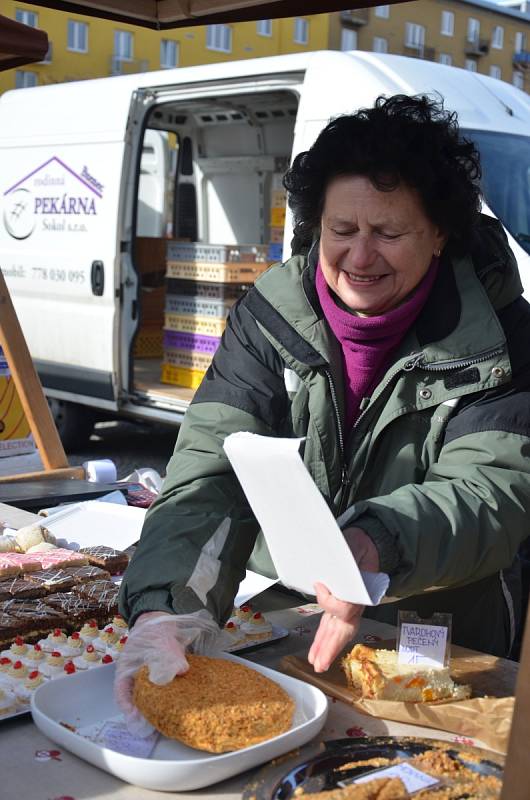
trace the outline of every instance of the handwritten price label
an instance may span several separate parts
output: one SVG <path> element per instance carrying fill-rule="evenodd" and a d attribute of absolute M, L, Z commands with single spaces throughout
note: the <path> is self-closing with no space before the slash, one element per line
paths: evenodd
<path fill-rule="evenodd" d="M 410 623 L 402 622 L 398 653 L 398 660 L 400 664 L 429 666 L 435 668 L 443 668 L 445 664 L 445 658 L 447 638 L 447 628 L 442 626 Z"/>

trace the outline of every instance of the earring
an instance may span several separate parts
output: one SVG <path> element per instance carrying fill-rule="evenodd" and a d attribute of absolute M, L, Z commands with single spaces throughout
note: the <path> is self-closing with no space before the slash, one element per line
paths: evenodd
<path fill-rule="evenodd" d="M 441 254 L 441 249 L 438 249 L 434 251 L 434 256 L 438 258 Z"/>

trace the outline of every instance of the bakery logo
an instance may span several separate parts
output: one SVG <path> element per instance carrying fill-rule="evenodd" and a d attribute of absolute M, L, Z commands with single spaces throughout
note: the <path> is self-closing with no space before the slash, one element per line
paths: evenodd
<path fill-rule="evenodd" d="M 18 240 L 27 239 L 36 230 L 59 232 L 87 232 L 90 218 L 98 216 L 98 204 L 103 196 L 104 186 L 92 175 L 87 166 L 83 166 L 81 172 L 76 172 L 57 156 L 53 156 L 4 192 L 3 220 L 5 228 L 9 235 Z"/>

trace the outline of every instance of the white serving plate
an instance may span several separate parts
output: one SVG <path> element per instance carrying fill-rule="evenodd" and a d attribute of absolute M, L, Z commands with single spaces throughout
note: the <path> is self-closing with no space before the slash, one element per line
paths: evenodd
<path fill-rule="evenodd" d="M 35 724 L 48 737 L 81 758 L 131 784 L 159 791 L 187 791 L 208 786 L 268 761 L 308 742 L 321 730 L 327 717 L 328 705 L 325 695 L 317 688 L 298 680 L 257 664 L 226 654 L 227 659 L 240 663 L 265 675 L 276 682 L 286 690 L 296 703 L 292 729 L 270 740 L 238 751 L 217 755 L 193 749 L 173 740 L 160 736 L 150 758 L 139 758 L 114 751 L 82 737 L 65 727 L 60 722 L 81 728 L 104 721 L 119 714 L 113 695 L 114 664 L 105 665 L 52 681 L 39 687 L 32 698 L 31 709 Z"/>

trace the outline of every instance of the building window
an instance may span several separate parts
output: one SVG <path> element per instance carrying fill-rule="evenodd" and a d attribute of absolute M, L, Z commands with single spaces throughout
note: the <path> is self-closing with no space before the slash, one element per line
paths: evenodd
<path fill-rule="evenodd" d="M 301 18 L 295 18 L 294 23 L 294 43 L 302 45 L 307 45 L 309 36 L 309 23 L 307 19 Z"/>
<path fill-rule="evenodd" d="M 36 28 L 38 25 L 38 14 L 32 11 L 28 11 L 20 9 L 16 9 L 15 20 L 20 23 L 24 24 L 30 27 Z"/>
<path fill-rule="evenodd" d="M 454 36 L 454 13 L 449 11 L 442 11 L 441 18 L 441 34 L 447 36 Z"/>
<path fill-rule="evenodd" d="M 475 60 L 471 59 L 466 59 L 465 62 L 465 69 L 473 72 L 477 72 L 477 64 Z"/>
<path fill-rule="evenodd" d="M 88 52 L 88 24 L 80 21 L 68 20 L 67 35 L 67 49 L 74 52 L 84 53 Z"/>
<path fill-rule="evenodd" d="M 450 54 L 444 53 L 440 53 L 439 58 L 439 63 L 444 65 L 451 66 L 452 64 L 452 57 Z"/>
<path fill-rule="evenodd" d="M 390 9 L 389 5 L 380 5 L 375 7 L 374 12 L 376 17 L 383 19 L 388 19 L 389 17 Z"/>
<path fill-rule="evenodd" d="M 405 46 L 417 49 L 423 48 L 425 40 L 425 27 L 419 24 L 407 22 L 405 30 Z"/>
<path fill-rule="evenodd" d="M 373 52 L 382 53 L 388 53 L 388 43 L 386 38 L 382 37 L 377 37 L 373 37 L 373 44 L 372 48 Z"/>
<path fill-rule="evenodd" d="M 232 29 L 230 26 L 221 24 L 207 25 L 206 42 L 207 49 L 227 53 L 232 53 Z"/>
<path fill-rule="evenodd" d="M 177 41 L 172 40 L 162 39 L 160 43 L 160 64 L 161 68 L 175 68 L 178 64 L 178 60 L 179 46 Z"/>
<path fill-rule="evenodd" d="M 492 39 L 492 48 L 497 49 L 503 49 L 504 32 L 504 28 L 501 26 L 496 26 L 493 28 Z"/>
<path fill-rule="evenodd" d="M 480 20 L 473 18 L 468 18 L 467 33 L 467 41 L 472 43 L 479 41 L 480 31 Z"/>
<path fill-rule="evenodd" d="M 514 71 L 513 74 L 512 78 L 512 82 L 514 86 L 520 89 L 524 89 L 524 76 L 522 72 L 518 71 Z"/>
<path fill-rule="evenodd" d="M 489 75 L 493 78 L 498 79 L 502 79 L 502 71 L 500 66 L 496 65 L 491 65 L 489 69 Z"/>
<path fill-rule="evenodd" d="M 523 32 L 516 32 L 515 37 L 515 52 L 518 53 L 522 52 L 526 50 L 526 34 Z"/>
<path fill-rule="evenodd" d="M 270 37 L 272 36 L 272 19 L 261 20 L 257 21 L 257 34 L 261 36 Z"/>
<path fill-rule="evenodd" d="M 133 35 L 131 32 L 121 31 L 114 31 L 114 58 L 120 61 L 132 61 L 133 57 Z"/>
<path fill-rule="evenodd" d="M 358 38 L 357 37 L 357 31 L 352 29 L 343 27 L 341 33 L 341 51 L 348 51 L 357 49 Z"/>
<path fill-rule="evenodd" d="M 36 73 L 30 71 L 16 70 L 15 79 L 15 88 L 25 88 L 37 86 L 38 81 Z"/>

